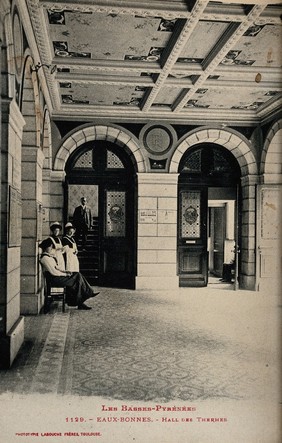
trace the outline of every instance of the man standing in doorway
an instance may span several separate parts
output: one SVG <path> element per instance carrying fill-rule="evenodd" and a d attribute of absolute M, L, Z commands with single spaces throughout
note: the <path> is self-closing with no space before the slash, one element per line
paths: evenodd
<path fill-rule="evenodd" d="M 90 208 L 86 205 L 87 201 L 86 197 L 82 197 L 81 200 L 81 205 L 75 208 L 73 216 L 73 223 L 76 229 L 75 239 L 77 244 L 79 243 L 80 236 L 82 235 L 82 249 L 85 250 L 86 246 L 88 230 L 90 229 L 92 222 L 92 217 Z"/>

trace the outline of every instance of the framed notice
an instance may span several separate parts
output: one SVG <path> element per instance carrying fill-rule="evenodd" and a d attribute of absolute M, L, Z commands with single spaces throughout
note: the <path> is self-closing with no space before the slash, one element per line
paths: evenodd
<path fill-rule="evenodd" d="M 19 191 L 14 188 L 10 186 L 9 189 L 9 228 L 8 243 L 9 247 L 13 247 L 20 246 L 21 242 L 21 220 L 22 206 L 21 195 Z"/>

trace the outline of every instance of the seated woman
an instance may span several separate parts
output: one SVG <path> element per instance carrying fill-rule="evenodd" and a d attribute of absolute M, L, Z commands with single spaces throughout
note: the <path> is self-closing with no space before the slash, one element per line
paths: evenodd
<path fill-rule="evenodd" d="M 80 272 L 73 272 L 67 271 L 58 267 L 57 260 L 53 251 L 54 245 L 51 239 L 47 238 L 40 243 L 39 246 L 43 252 L 40 258 L 40 262 L 42 266 L 46 278 L 49 279 L 50 284 L 59 287 L 67 287 L 67 304 L 78 307 L 78 309 L 87 310 L 92 308 L 83 303 L 86 299 L 92 298 L 99 294 L 94 292 L 92 288 Z"/>

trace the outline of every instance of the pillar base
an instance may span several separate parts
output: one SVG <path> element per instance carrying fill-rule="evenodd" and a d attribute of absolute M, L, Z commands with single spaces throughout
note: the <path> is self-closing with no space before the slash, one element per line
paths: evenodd
<path fill-rule="evenodd" d="M 24 339 L 24 317 L 20 317 L 5 337 L 0 337 L 0 347 L 1 361 L 0 365 L 4 368 L 10 368 L 19 350 L 23 343 Z"/>
<path fill-rule="evenodd" d="M 240 288 L 240 289 L 244 289 L 254 291 L 255 289 L 255 276 L 249 276 L 241 274 L 239 278 Z"/>
<path fill-rule="evenodd" d="M 35 315 L 39 314 L 41 309 L 43 305 L 43 298 L 42 294 L 21 294 L 20 301 L 20 311 L 22 315 Z"/>

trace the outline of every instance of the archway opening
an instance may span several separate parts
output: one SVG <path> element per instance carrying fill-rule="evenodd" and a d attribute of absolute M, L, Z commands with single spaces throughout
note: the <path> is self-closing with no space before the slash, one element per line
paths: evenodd
<path fill-rule="evenodd" d="M 105 140 L 95 140 L 86 143 L 74 151 L 66 163 L 65 200 L 65 221 L 73 221 L 74 209 L 79 206 L 81 197 L 86 198 L 91 211 L 92 220 L 86 243 L 82 250 L 82 245 L 78 239 L 80 270 L 93 285 L 126 288 L 135 288 L 136 263 L 136 173 L 130 157 L 125 150 L 113 143 Z"/>
<path fill-rule="evenodd" d="M 228 150 L 214 143 L 202 143 L 195 146 L 187 151 L 182 158 L 179 165 L 178 198 L 178 263 L 179 285 L 195 287 L 223 282 L 230 283 L 238 281 L 239 262 L 237 253 L 240 240 L 240 185 L 240 168 L 236 160 Z"/>

